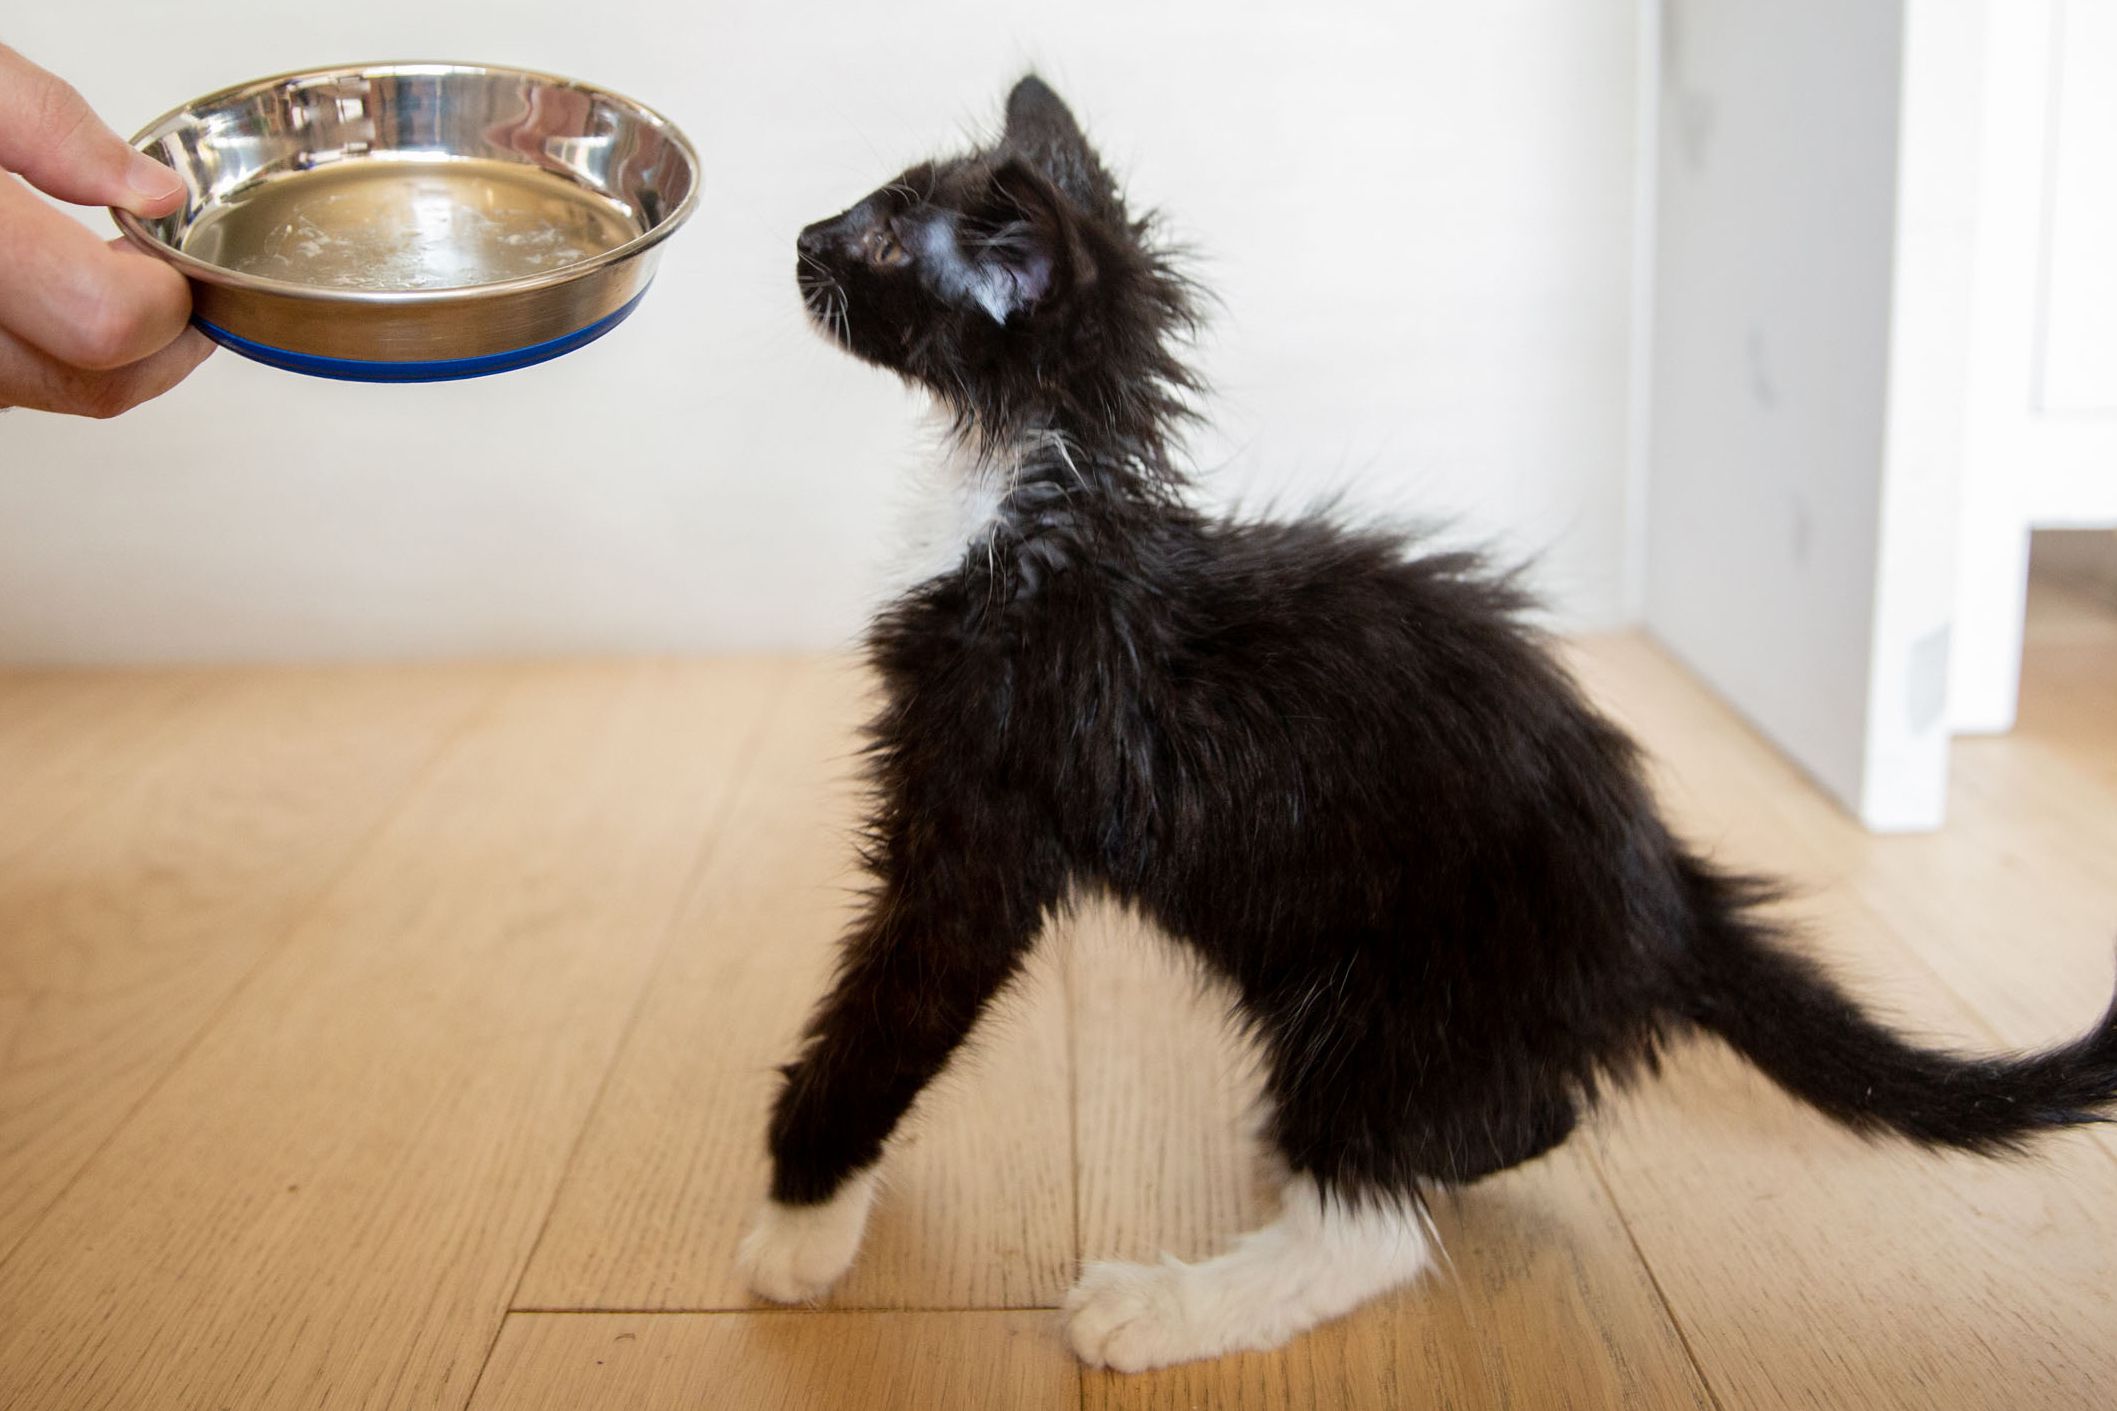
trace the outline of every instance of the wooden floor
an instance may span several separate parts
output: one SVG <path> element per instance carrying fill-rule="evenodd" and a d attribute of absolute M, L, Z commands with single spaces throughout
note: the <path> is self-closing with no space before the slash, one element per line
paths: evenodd
<path fill-rule="evenodd" d="M 822 1309 L 753 1309 L 729 1269 L 742 1220 L 762 1188 L 762 1108 L 847 908 L 848 748 L 859 680 L 834 663 L 748 661 L 406 669 L 0 675 L 0 1405 L 24 1408 L 688 1408 L 2106 1407 L 2117 1403 L 2117 1136 L 2070 1135 L 2033 1161 L 2001 1165 L 1861 1144 L 1795 1106 L 1706 1044 L 1555 1155 L 1441 1203 L 1447 1274 L 1273 1354 L 1131 1378 L 1076 1370 L 1052 1312 L 1082 1256 L 1201 1255 L 1270 1208 L 1246 1128 L 1250 1070 L 1212 1008 L 1153 941 L 1097 915 L 1062 935 L 901 1138 L 862 1262 Z M 2037 597 L 2021 731 L 1959 746 L 1949 830 L 1923 838 L 1867 837 L 1652 648 L 1634 637 L 1578 644 L 1582 678 L 1656 753 L 1659 781 L 1685 830 L 1729 859 L 1798 878 L 1820 950 L 1918 1031 L 1972 1048 L 2041 1045 L 2088 1025 L 2110 992 L 2117 927 L 2117 616 L 2047 591 Z"/>

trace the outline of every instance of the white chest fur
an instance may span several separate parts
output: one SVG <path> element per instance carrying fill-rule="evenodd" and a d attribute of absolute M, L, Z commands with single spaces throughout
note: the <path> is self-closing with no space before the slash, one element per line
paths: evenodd
<path fill-rule="evenodd" d="M 902 493 L 897 519 L 896 546 L 883 570 L 882 601 L 893 600 L 918 585 L 959 568 L 968 554 L 986 552 L 1016 471 L 1013 456 L 980 456 L 950 436 L 941 438 L 937 453 L 923 460 Z"/>

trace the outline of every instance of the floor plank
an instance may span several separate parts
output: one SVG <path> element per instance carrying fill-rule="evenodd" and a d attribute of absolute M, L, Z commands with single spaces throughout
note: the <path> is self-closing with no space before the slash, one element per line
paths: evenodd
<path fill-rule="evenodd" d="M 1666 1072 L 1597 1133 L 1598 1161 L 1707 1378 L 1725 1406 L 2085 1406 L 2117 1379 L 2117 1167 L 2094 1138 L 2062 1137 L 2031 1163 L 1999 1163 L 1860 1142 L 1784 1097 L 1717 1047 L 1700 1044 L 1678 1052 Z M 1833 882 L 1797 907 L 1817 950 L 1837 960 L 1853 987 L 1919 1033 L 1970 1048 L 2004 1047 L 2004 1037 L 1941 978 L 1944 957 L 1975 955 L 1976 931 L 1957 922 L 1904 932 L 1886 909 L 1909 904 L 1903 874 L 1972 862 L 1958 831 L 1927 838 L 1873 839 L 1833 813 L 1718 705 L 1649 648 L 1628 640 L 1590 644 L 1585 665 L 1601 696 L 1657 753 L 1661 778 L 1685 832 L 1712 841 L 1727 858 Z"/>
<path fill-rule="evenodd" d="M 854 726 L 868 707 L 861 677 L 840 667 L 817 667 L 794 693 L 735 812 L 741 821 L 688 902 L 667 957 L 573 1163 L 548 1230 L 516 1301 L 521 1308 L 729 1309 L 752 1303 L 732 1268 L 735 1247 L 766 1181 L 762 1134 L 777 1064 L 791 1056 L 800 1023 L 824 986 L 857 879 L 851 868 Z M 1071 1276 L 1073 1223 L 1064 1001 L 1053 966 L 1045 960 L 982 1022 L 967 1051 L 917 1105 L 884 1166 L 886 1184 L 857 1265 L 830 1297 L 831 1307 L 1004 1308 L 1054 1304 Z"/>
<path fill-rule="evenodd" d="M 629 1411 L 693 1411 L 706 1407 L 761 1411 L 951 1411 L 1071 1411 L 1080 1404 L 1077 1371 L 1051 1335 L 1051 1313 L 1039 1311 L 911 1312 L 777 1312 L 712 1314 L 515 1314 L 510 1317 L 473 1405 L 474 1411 L 578 1411 L 591 1406 Z"/>
<path fill-rule="evenodd" d="M 787 676 L 778 663 L 587 666 L 521 670 L 198 1044 L 0 1269 L 0 1404 L 42 1410 L 96 1406 L 284 1407 L 324 1397 L 334 1406 L 462 1406 L 492 1342 L 570 1151 L 749 743 Z"/>
<path fill-rule="evenodd" d="M 382 676 L 359 672 L 253 672 L 223 676 L 206 685 L 183 678 L 76 676 L 44 691 L 58 722 L 31 735 L 50 770 L 29 766 L 9 805 L 57 820 L 0 864 L 0 1258 L 10 1250 L 316 897 L 493 687 L 486 672 L 450 669 Z M 92 764 L 61 726 L 68 719 L 109 758 Z"/>
<path fill-rule="evenodd" d="M 2106 1212 L 2113 1193 L 2106 1158 L 2076 1142 L 2032 1166 L 1919 1154 L 1860 1142 L 1783 1098 L 1721 1050 L 1699 1047 L 1679 1052 L 1656 1087 L 1608 1119 L 1593 1140 L 1621 1209 L 1671 1303 L 1706 1380 L 1723 1407 L 2090 1407 L 2113 1385 L 2117 1319 L 2109 1293 L 2116 1266 Z"/>
<path fill-rule="evenodd" d="M 170 753 L 165 738 L 191 721 L 216 678 L 205 671 L 117 671 L 96 673 L 0 670 L 0 780 L 6 780 L 5 806 L 0 808 L 0 866 L 36 838 L 96 803 L 116 784 Z"/>

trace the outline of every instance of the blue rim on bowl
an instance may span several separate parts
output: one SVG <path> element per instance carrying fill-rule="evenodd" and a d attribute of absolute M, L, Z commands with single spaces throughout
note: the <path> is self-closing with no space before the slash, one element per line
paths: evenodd
<path fill-rule="evenodd" d="M 644 289 L 620 309 L 583 328 L 547 341 L 517 349 L 470 357 L 425 361 L 391 361 L 326 357 L 298 353 L 253 342 L 195 316 L 191 322 L 217 344 L 251 360 L 280 369 L 332 380 L 360 382 L 434 382 L 468 379 L 521 369 L 556 358 L 601 338 L 636 310 L 645 295 Z"/>

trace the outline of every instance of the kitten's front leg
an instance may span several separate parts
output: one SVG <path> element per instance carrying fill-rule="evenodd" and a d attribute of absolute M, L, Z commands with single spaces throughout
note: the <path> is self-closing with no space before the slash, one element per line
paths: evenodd
<path fill-rule="evenodd" d="M 740 1263 L 750 1289 L 780 1303 L 820 1297 L 852 1263 L 864 1229 L 883 1145 L 907 1108 L 963 1040 L 990 998 L 1020 966 L 1054 892 L 990 868 L 957 866 L 889 880 L 848 939 L 838 978 L 811 1021 L 802 1055 L 789 1068 L 770 1123 L 771 1192 L 742 1246 Z"/>

